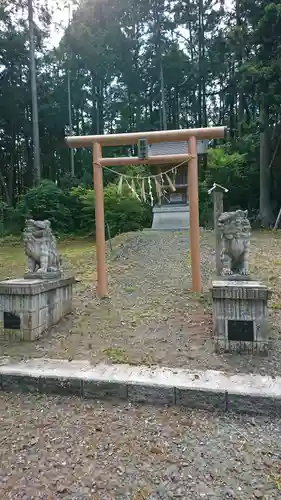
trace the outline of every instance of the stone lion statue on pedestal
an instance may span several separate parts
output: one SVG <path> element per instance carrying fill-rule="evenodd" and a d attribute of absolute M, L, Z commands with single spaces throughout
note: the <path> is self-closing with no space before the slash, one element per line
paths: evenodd
<path fill-rule="evenodd" d="M 30 219 L 26 221 L 23 237 L 25 252 L 28 258 L 28 266 L 26 274 L 30 274 L 34 273 L 41 274 L 54 273 L 60 275 L 61 273 L 61 259 L 59 256 L 57 251 L 56 240 L 52 232 L 50 221 L 46 220 L 42 221 L 38 221 Z"/>
<path fill-rule="evenodd" d="M 229 275 L 233 274 L 248 275 L 249 273 L 249 256 L 250 238 L 251 226 L 248 217 L 248 211 L 238 210 L 235 211 L 222 213 L 218 218 L 218 226 L 222 239 L 222 244 L 221 259 L 223 266 L 223 275 Z"/>

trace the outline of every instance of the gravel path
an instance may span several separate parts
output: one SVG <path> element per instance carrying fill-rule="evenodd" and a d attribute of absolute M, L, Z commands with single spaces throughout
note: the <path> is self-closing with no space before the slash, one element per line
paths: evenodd
<path fill-rule="evenodd" d="M 201 268 L 206 293 L 199 296 L 190 292 L 191 284 L 191 270 L 187 233 L 154 232 L 148 231 L 141 233 L 135 233 L 118 237 L 113 256 L 109 262 L 110 290 L 110 300 L 100 301 L 96 298 L 93 273 L 95 258 L 93 253 L 82 251 L 75 271 L 76 275 L 82 281 L 76 290 L 74 304 L 75 312 L 51 330 L 45 338 L 33 343 L 20 343 L 8 346 L 0 345 L 0 355 L 35 357 L 41 356 L 54 358 L 89 359 L 94 362 L 123 363 L 170 366 L 175 367 L 224 370 L 230 372 L 244 372 L 267 373 L 271 375 L 281 374 L 281 344 L 278 331 L 275 332 L 273 348 L 269 357 L 214 353 L 211 328 L 211 304 L 208 290 L 214 266 L 214 247 L 212 232 L 201 232 Z M 280 315 L 281 299 L 278 295 L 280 277 L 281 253 L 280 239 L 275 239 L 273 232 L 271 237 L 258 232 L 258 237 L 252 237 L 251 258 L 251 269 L 265 282 L 275 285 L 274 306 L 274 319 L 277 325 L 281 325 Z"/>
<path fill-rule="evenodd" d="M 4 500 L 158 500 L 174 499 L 249 500 L 253 499 L 274 500 L 281 499 L 281 424 L 278 420 L 192 411 L 175 408 L 159 408 L 104 404 L 97 401 L 83 401 L 75 398 L 6 394 L 0 393 L 0 498 Z M 214 354 L 213 349 L 210 319 L 210 301 L 208 295 L 196 296 L 190 292 L 190 261 L 187 238 L 184 234 L 148 233 L 129 235 L 122 245 L 116 248 L 109 267 L 111 299 L 99 302 L 95 296 L 93 267 L 94 257 L 93 252 L 83 252 L 75 273 L 82 280 L 76 291 L 74 303 L 75 311 L 38 342 L 1 346 L 0 354 L 18 357 L 44 356 L 62 358 L 87 358 L 94 361 L 142 363 L 195 368 L 212 368 L 230 371 L 281 373 L 281 352 L 278 328 L 280 321 L 279 269 L 281 269 L 281 245 L 273 237 L 254 240 L 252 248 L 252 266 L 261 278 L 273 284 L 275 292 L 273 301 L 274 319 L 276 326 L 273 352 L 268 358 Z M 209 233 L 203 233 L 201 252 L 202 272 L 206 291 L 214 263 L 214 253 Z"/>
<path fill-rule="evenodd" d="M 117 406 L 95 402 L 83 402 L 78 399 L 57 397 L 47 398 L 30 395 L 0 395 L 0 453 L 1 461 L 0 484 L 0 500 L 37 500 L 41 499 L 50 500 L 154 500 L 179 499 L 244 500 L 257 499 L 272 500 L 281 498 L 281 422 L 242 416 L 211 414 L 200 411 L 185 411 L 173 408 L 156 409 L 151 407 Z"/>

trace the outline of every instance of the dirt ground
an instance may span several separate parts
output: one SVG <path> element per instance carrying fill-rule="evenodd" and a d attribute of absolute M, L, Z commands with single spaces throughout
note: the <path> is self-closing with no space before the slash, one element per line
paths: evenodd
<path fill-rule="evenodd" d="M 232 371 L 268 373 L 272 375 L 281 374 L 280 310 L 281 306 L 280 281 L 281 273 L 281 241 L 279 233 L 257 232 L 252 235 L 251 256 L 251 269 L 253 276 L 270 285 L 274 292 L 271 304 L 271 314 L 273 347 L 268 357 L 233 354 L 215 354 L 211 331 L 211 304 L 208 290 L 214 267 L 214 240 L 212 232 L 201 232 L 201 264 L 205 293 L 198 295 L 191 292 L 191 270 L 187 235 L 183 233 L 162 233 L 147 231 L 117 237 L 113 243 L 113 252 L 109 258 L 110 296 L 108 300 L 98 301 L 95 292 L 95 246 L 89 241 L 79 240 L 61 245 L 62 254 L 68 266 L 80 281 L 75 290 L 73 313 L 59 323 L 42 339 L 33 343 L 0 344 L 0 355 L 18 357 L 47 357 L 77 359 L 89 359 L 94 363 L 100 362 L 141 364 L 206 369 L 218 369 Z M 25 261 L 22 249 L 1 246 L 0 251 L 0 266 L 2 278 L 22 275 Z"/>
<path fill-rule="evenodd" d="M 191 500 L 256 500 L 277 500 L 281 498 L 281 425 L 279 420 L 210 413 L 172 408 L 159 408 L 104 404 L 82 401 L 77 398 L 48 397 L 29 395 L 0 394 L 0 500 L 166 500 L 170 499 Z"/>

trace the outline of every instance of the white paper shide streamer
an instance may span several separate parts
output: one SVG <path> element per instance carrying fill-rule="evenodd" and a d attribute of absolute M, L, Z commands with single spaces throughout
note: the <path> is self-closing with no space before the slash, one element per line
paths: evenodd
<path fill-rule="evenodd" d="M 176 190 L 174 183 L 172 181 L 167 173 L 165 173 L 165 176 L 167 180 L 169 186 L 172 192 L 175 192 Z"/>
<path fill-rule="evenodd" d="M 153 197 L 152 188 L 151 178 L 149 176 L 148 181 L 149 191 L 150 203 L 152 207 L 154 205 L 154 201 Z"/>
<path fill-rule="evenodd" d="M 146 202 L 146 198 L 145 185 L 145 180 L 146 179 L 142 178 L 141 185 L 141 197 L 144 202 Z"/>
<path fill-rule="evenodd" d="M 161 202 L 162 194 L 162 187 L 158 179 L 156 178 L 158 177 L 154 177 L 155 185 L 156 192 L 159 204 Z"/>
<path fill-rule="evenodd" d="M 140 201 L 141 201 L 139 196 L 136 190 L 135 186 L 134 179 L 131 180 L 131 184 L 129 183 L 127 179 L 126 178 L 126 182 L 133 196 L 139 200 Z"/>
<path fill-rule="evenodd" d="M 117 189 L 118 194 L 121 194 L 122 193 L 123 177 L 121 174 Z"/>
<path fill-rule="evenodd" d="M 176 192 L 176 180 L 177 168 L 187 161 L 185 161 L 165 172 L 160 172 L 156 175 L 141 177 L 140 176 L 134 177 L 124 174 L 118 174 L 120 177 L 117 187 L 118 194 L 122 194 L 123 187 L 125 183 L 134 197 L 143 202 L 148 203 L 152 206 L 154 205 L 152 178 L 154 181 L 156 194 L 159 204 L 161 203 L 161 199 L 163 198 L 170 202 L 166 196 L 167 192 L 165 186 L 172 192 Z M 146 180 L 147 184 L 148 192 L 146 190 Z M 107 169 L 115 173 L 111 169 Z"/>

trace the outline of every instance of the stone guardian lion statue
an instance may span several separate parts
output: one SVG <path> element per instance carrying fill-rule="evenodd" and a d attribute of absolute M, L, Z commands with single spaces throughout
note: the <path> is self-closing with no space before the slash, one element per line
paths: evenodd
<path fill-rule="evenodd" d="M 28 263 L 27 274 L 34 273 L 42 274 L 53 273 L 61 274 L 61 259 L 58 254 L 56 244 L 56 240 L 52 232 L 50 221 L 46 220 L 42 221 L 38 221 L 31 219 L 26 221 L 23 237 L 24 243 L 25 253 L 28 259 Z"/>
<path fill-rule="evenodd" d="M 222 239 L 222 246 L 221 259 L 223 266 L 222 275 L 230 275 L 234 274 L 247 275 L 249 274 L 249 256 L 250 238 L 251 226 L 248 217 L 248 211 L 237 210 L 235 211 L 222 213 L 218 218 L 218 226 Z"/>

